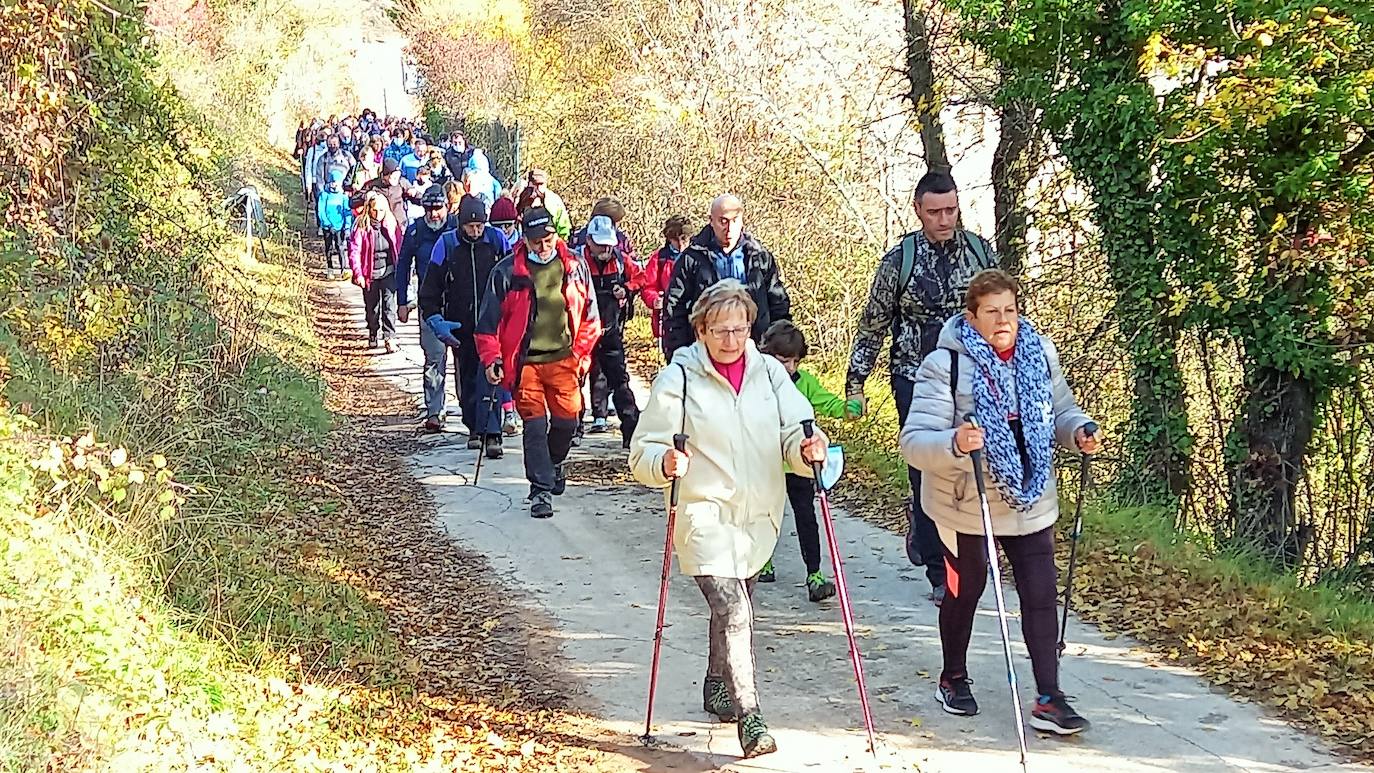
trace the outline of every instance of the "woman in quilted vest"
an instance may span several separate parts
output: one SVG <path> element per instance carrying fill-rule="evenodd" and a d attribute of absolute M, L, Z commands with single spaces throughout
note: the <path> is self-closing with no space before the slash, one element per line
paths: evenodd
<path fill-rule="evenodd" d="M 667 491 L 674 477 L 679 479 L 680 504 L 672 538 L 681 571 L 695 579 L 710 608 L 708 669 L 703 682 L 704 710 L 726 721 L 739 720 L 738 735 L 745 758 L 776 751 L 776 744 L 761 716 L 753 669 L 751 595 L 760 570 L 772 555 L 779 535 L 785 499 L 784 463 L 795 474 L 812 477 L 810 462 L 825 460 L 827 441 L 820 431 L 806 440 L 801 422 L 815 418 L 812 409 L 777 359 L 760 353 L 750 336 L 757 309 L 744 285 L 728 278 L 708 287 L 695 302 L 689 320 L 695 331 L 696 343 L 676 350 L 673 361 L 659 372 L 631 443 L 630 469 L 641 483 Z M 673 437 L 680 432 L 688 436 L 685 453 L 674 450 Z"/>
<path fill-rule="evenodd" d="M 936 697 L 946 712 L 958 715 L 978 714 L 965 661 L 973 624 L 988 573 L 980 503 L 968 454 L 982 449 L 993 533 L 1012 566 L 1020 607 L 1023 635 L 1031 657 L 1038 695 L 1028 723 L 1037 730 L 1070 736 L 1090 726 L 1069 704 L 1058 682 L 1057 574 L 1054 559 L 1054 525 L 1060 513 L 1052 457 L 1054 443 L 1091 455 L 1101 449 L 1099 439 L 1085 431 L 1091 420 L 1076 403 L 1061 370 L 1056 348 L 1018 313 L 1019 284 L 1008 273 L 992 268 L 976 275 L 967 290 L 965 312 L 946 321 L 937 348 L 923 360 L 916 377 L 911 409 L 901 432 L 901 448 L 908 463 L 923 472 L 922 505 L 937 525 L 947 568 L 947 594 L 938 614 L 944 662 Z M 971 413 L 978 418 L 978 427 L 965 420 Z"/>

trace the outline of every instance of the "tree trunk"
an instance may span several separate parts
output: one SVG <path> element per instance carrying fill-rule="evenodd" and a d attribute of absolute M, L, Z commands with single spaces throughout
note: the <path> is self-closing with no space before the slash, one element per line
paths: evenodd
<path fill-rule="evenodd" d="M 1247 379 L 1247 393 L 1243 422 L 1238 429 L 1245 453 L 1235 461 L 1234 469 L 1236 518 L 1234 538 L 1240 543 L 1255 549 L 1286 568 L 1294 568 L 1301 563 L 1302 555 L 1313 536 L 1311 528 L 1299 525 L 1295 494 L 1301 481 L 1304 461 L 1314 431 L 1315 391 L 1309 379 L 1295 377 L 1289 372 L 1266 366 L 1251 367 Z"/>
<path fill-rule="evenodd" d="M 995 243 L 1002 269 L 1019 276 L 1027 259 L 1027 236 L 1029 213 L 1026 207 L 1026 191 L 1039 159 L 1038 129 L 1034 124 L 1033 111 L 1024 103 L 1012 102 L 1003 109 L 999 129 L 999 140 L 993 155 L 991 170 L 994 193 L 995 221 Z"/>
<path fill-rule="evenodd" d="M 906 34 L 907 72 L 910 85 L 908 96 L 918 123 L 928 171 L 949 172 L 952 168 L 948 158 L 940 116 L 941 103 L 935 92 L 935 80 L 931 58 L 925 11 L 919 5 L 919 0 L 903 0 L 903 8 Z"/>

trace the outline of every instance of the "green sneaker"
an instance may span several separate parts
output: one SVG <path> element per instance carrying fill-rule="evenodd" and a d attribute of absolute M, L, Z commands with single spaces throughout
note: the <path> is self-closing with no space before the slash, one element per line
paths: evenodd
<path fill-rule="evenodd" d="M 807 575 L 806 586 L 808 590 L 809 600 L 813 602 L 819 602 L 835 595 L 836 591 L 835 585 L 826 579 L 824 575 L 819 571 Z"/>
<path fill-rule="evenodd" d="M 763 566 L 758 575 L 758 582 L 765 583 L 771 583 L 775 582 L 775 577 L 774 568 L 771 559 Z"/>
<path fill-rule="evenodd" d="M 722 679 L 707 677 L 703 682 L 703 708 L 705 712 L 716 715 L 720 722 L 734 722 L 736 718 L 733 703 L 728 688 Z"/>
<path fill-rule="evenodd" d="M 751 758 L 770 753 L 776 752 L 777 746 L 775 741 L 768 731 L 766 724 L 759 713 L 755 712 L 742 717 L 737 727 L 737 733 L 743 752 L 744 758 Z"/>

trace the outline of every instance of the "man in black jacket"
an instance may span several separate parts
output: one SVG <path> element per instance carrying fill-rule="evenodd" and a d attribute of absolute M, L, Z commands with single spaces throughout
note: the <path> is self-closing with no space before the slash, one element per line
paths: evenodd
<path fill-rule="evenodd" d="M 478 405 L 481 398 L 491 399 L 494 388 L 483 378 L 474 337 L 477 316 L 493 267 L 510 253 L 501 231 L 488 225 L 485 205 L 476 197 L 464 195 L 459 204 L 459 227 L 442 235 L 434 246 L 419 294 L 420 312 L 426 323 L 435 316 L 460 325 L 447 342 L 453 352 L 463 422 L 469 433 L 468 448 L 485 450 L 489 459 L 502 457 L 501 410 L 498 390 L 495 404 Z"/>
<path fill-rule="evenodd" d="M 710 223 L 689 244 L 675 264 L 663 302 L 663 346 L 669 361 L 676 349 L 693 344 L 695 336 L 689 317 L 693 304 L 704 290 L 722 279 L 735 278 L 743 283 L 759 309 L 750 335 L 757 343 L 772 322 L 790 318 L 790 300 L 781 280 L 776 260 L 753 236 L 743 230 L 743 204 L 735 195 L 724 194 L 713 200 L 710 210 Z"/>

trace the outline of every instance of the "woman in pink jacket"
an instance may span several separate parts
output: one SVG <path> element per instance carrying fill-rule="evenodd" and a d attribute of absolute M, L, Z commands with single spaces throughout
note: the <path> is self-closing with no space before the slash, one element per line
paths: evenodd
<path fill-rule="evenodd" d="M 349 259 L 353 283 L 362 289 L 369 336 L 369 350 L 377 347 L 379 330 L 387 353 L 395 352 L 397 301 L 396 275 L 395 268 L 401 243 L 401 231 L 385 197 L 373 191 L 368 195 L 349 241 Z"/>

